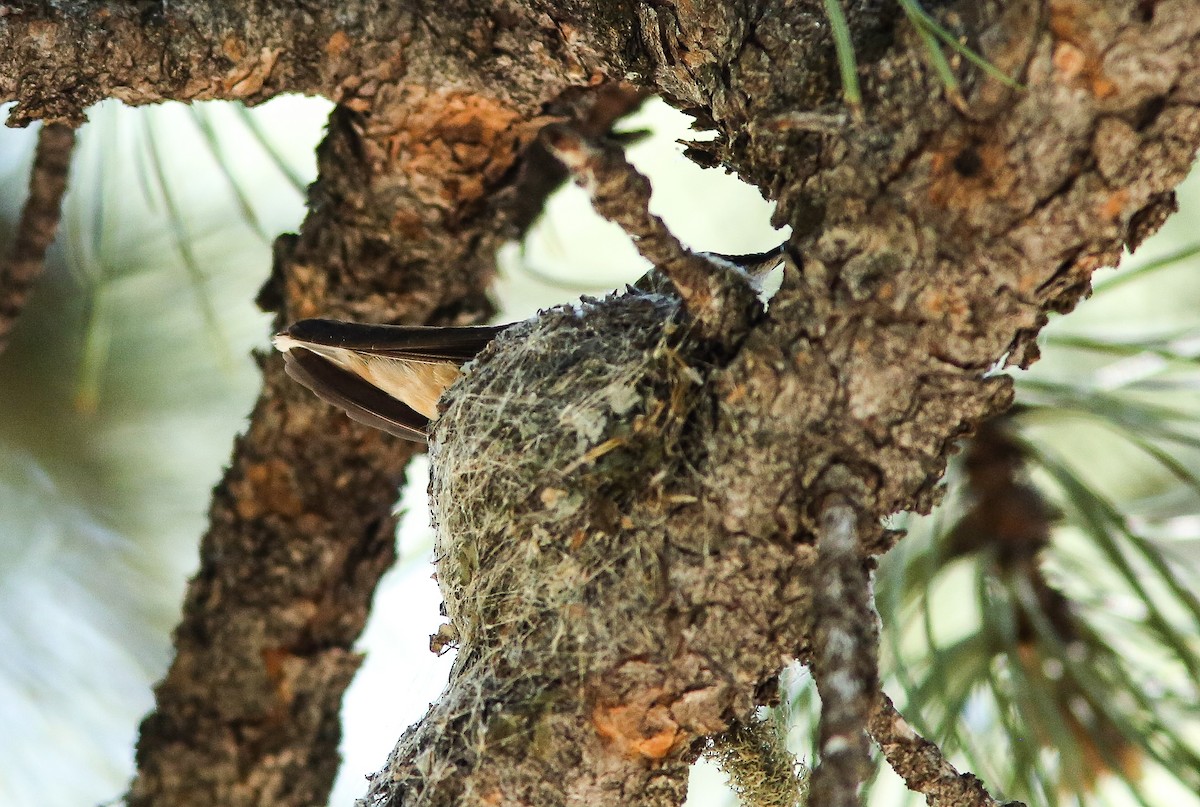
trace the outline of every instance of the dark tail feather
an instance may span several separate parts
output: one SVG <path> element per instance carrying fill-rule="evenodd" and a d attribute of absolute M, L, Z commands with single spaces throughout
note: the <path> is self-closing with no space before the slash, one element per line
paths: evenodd
<path fill-rule="evenodd" d="M 345 411 L 350 418 L 369 426 L 409 440 L 423 442 L 427 440 L 428 419 L 355 374 L 344 370 L 318 355 L 302 348 L 294 348 L 284 353 L 285 369 L 290 377 L 310 390 L 323 400 Z"/>

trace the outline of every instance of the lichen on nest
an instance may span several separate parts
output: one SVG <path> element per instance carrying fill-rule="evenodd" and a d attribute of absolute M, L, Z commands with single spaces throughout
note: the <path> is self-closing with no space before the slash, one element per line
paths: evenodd
<path fill-rule="evenodd" d="M 554 308 L 506 330 L 473 362 L 443 398 L 444 408 L 432 431 L 430 493 L 436 531 L 437 573 L 451 621 L 462 643 L 496 648 L 513 639 L 576 655 L 613 618 L 611 613 L 588 616 L 591 604 L 619 602 L 631 609 L 646 605 L 646 575 L 661 574 L 652 544 L 663 514 L 672 506 L 670 492 L 693 467 L 699 451 L 695 436 L 705 416 L 704 348 L 691 338 L 688 320 L 675 297 L 633 291 Z M 614 598 L 596 589 L 618 585 L 623 575 L 632 590 Z M 548 610 L 560 613 L 573 608 L 571 620 L 545 619 Z M 551 629 L 557 634 L 539 641 L 532 634 Z"/>

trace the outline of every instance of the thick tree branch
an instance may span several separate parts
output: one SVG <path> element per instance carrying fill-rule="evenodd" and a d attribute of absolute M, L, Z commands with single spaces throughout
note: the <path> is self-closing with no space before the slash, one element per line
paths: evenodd
<path fill-rule="evenodd" d="M 365 620 L 375 582 L 393 560 L 395 519 L 388 514 L 413 446 L 367 433 L 297 390 L 273 360 L 266 369 L 264 389 L 246 434 L 238 440 L 231 467 L 214 494 L 210 527 L 201 544 L 200 569 L 189 585 L 182 621 L 173 636 L 177 655 L 166 677 L 156 686 L 156 709 L 142 724 L 137 756 L 138 774 L 126 799 L 130 805 L 307 805 L 324 803 L 337 769 L 341 697 L 361 659 L 351 648 Z"/>
<path fill-rule="evenodd" d="M 61 215 L 61 201 L 66 191 L 68 174 L 75 141 L 75 129 L 70 125 L 52 123 L 44 125 L 38 134 L 37 145 L 29 182 L 29 191 L 10 254 L 0 259 L 0 352 L 6 347 L 9 334 L 14 327 L 35 282 L 42 270 L 46 251 L 54 239 Z"/>
<path fill-rule="evenodd" d="M 812 530 L 814 517 L 795 505 L 820 496 L 830 467 L 851 467 L 871 488 L 871 508 L 878 516 L 904 509 L 928 510 L 953 440 L 981 416 L 1003 405 L 1008 395 L 1005 381 L 984 376 L 998 360 L 1027 364 L 1034 359 L 1034 338 L 1050 312 L 1068 310 L 1087 291 L 1091 271 L 1116 262 L 1124 243 L 1135 244 L 1171 201 L 1170 191 L 1188 172 L 1200 133 L 1198 48 L 1200 24 L 1188 3 L 1158 2 L 1148 20 L 1135 4 L 1113 2 L 1075 18 L 1060 8 L 1053 27 L 1041 27 L 1037 4 L 1005 4 L 1002 12 L 979 20 L 984 55 L 1004 70 L 1023 73 L 1028 90 L 1017 95 L 990 81 L 979 82 L 967 96 L 974 119 L 937 100 L 939 88 L 923 65 L 919 42 L 903 37 L 865 73 L 871 114 L 866 125 L 830 135 L 756 129 L 746 166 L 753 173 L 757 156 L 788 148 L 815 148 L 813 160 L 778 163 L 786 177 L 777 216 L 794 226 L 793 253 L 804 256 L 804 271 L 789 273 L 764 325 L 749 337 L 738 361 L 724 375 L 721 480 L 726 529 L 767 536 L 798 519 Z M 822 211 L 821 228 L 814 230 L 813 211 Z"/>
<path fill-rule="evenodd" d="M 860 52 L 869 113 L 863 126 L 819 133 L 776 124 L 806 85 L 787 72 L 788 25 L 802 26 L 804 11 L 769 3 L 750 42 L 742 20 L 704 5 L 658 12 L 659 77 L 675 96 L 695 101 L 723 135 L 711 151 L 779 194 L 778 220 L 793 225 L 792 254 L 804 257 L 728 367 L 695 345 L 673 343 L 678 313 L 638 294 L 559 311 L 505 333 L 455 390 L 435 436 L 434 493 L 443 558 L 438 571 L 463 648 L 447 700 L 403 740 L 369 794 L 371 804 L 559 803 L 620 793 L 625 803 L 666 804 L 680 793 L 677 759 L 688 760 L 695 736 L 741 716 L 786 655 L 808 655 L 814 625 L 808 588 L 789 595 L 774 585 L 794 552 L 810 570 L 820 502 L 838 490 L 861 490 L 862 521 L 907 508 L 928 509 L 954 439 L 1010 400 L 1009 384 L 986 373 L 1001 358 L 1029 362 L 1033 337 L 1050 310 L 1068 309 L 1086 290 L 1091 270 L 1116 261 L 1121 245 L 1143 237 L 1188 169 L 1199 137 L 1200 23 L 1182 1 L 1140 6 L 1113 1 L 1102 9 L 1056 6 L 1048 28 L 1037 4 L 1004 4 L 971 17 L 985 56 L 1027 83 L 1023 94 L 974 76 L 967 83 L 970 118 L 943 101 L 916 36 L 897 25 L 888 48 Z M 756 607 L 759 592 L 784 602 L 767 618 Z M 703 711 L 687 711 L 688 693 L 703 691 Z M 821 53 L 820 45 L 801 40 L 794 50 Z M 858 20 L 860 35 L 880 21 Z"/>
<path fill-rule="evenodd" d="M 340 700 L 360 659 L 351 649 L 367 614 L 376 581 L 392 562 L 395 519 L 391 512 L 413 445 L 356 425 L 285 378 L 276 356 L 265 364 L 265 386 L 246 435 L 238 441 L 232 466 L 214 495 L 210 529 L 201 546 L 201 569 L 190 585 L 182 623 L 175 634 L 177 658 L 157 691 L 157 710 L 143 724 L 138 753 L 139 774 L 128 796 L 131 805 L 309 805 L 323 802 L 337 770 Z M 261 295 L 266 306 L 280 310 L 279 323 L 303 316 L 328 315 L 369 320 L 442 323 L 475 320 L 485 311 L 484 287 L 493 270 L 493 253 L 510 230 L 512 166 L 532 126 L 502 104 L 487 98 L 413 92 L 402 108 L 376 110 L 369 118 L 338 108 L 319 152 L 320 178 L 310 191 L 311 212 L 299 237 L 282 237 L 277 244 L 274 276 Z"/>
<path fill-rule="evenodd" d="M 646 294 L 559 310 L 507 333 L 450 395 L 434 441 L 443 586 L 462 645 L 451 688 L 422 724 L 406 734 L 368 796 L 373 804 L 678 803 L 698 740 L 745 716 L 786 657 L 807 654 L 813 633 L 810 578 L 821 500 L 853 483 L 863 522 L 899 509 L 928 510 L 954 439 L 1009 400 L 1008 385 L 986 374 L 999 359 L 1028 364 L 1047 312 L 1068 310 L 1087 291 L 1090 274 L 1159 225 L 1200 141 L 1200 22 L 1190 0 L 965 2 L 942 7 L 988 60 L 1026 85 L 1020 94 L 972 72 L 964 76 L 965 114 L 944 100 L 917 38 L 890 4 L 853 4 L 851 18 L 864 93 L 864 123 L 839 129 L 796 126 L 805 115 L 839 115 L 830 44 L 819 1 L 767 0 L 747 10 L 727 3 L 444 4 L 400 11 L 353 6 L 313 27 L 255 5 L 253 15 L 184 5 L 145 20 L 89 4 L 5 16 L 0 35 L 0 97 L 21 99 L 20 115 L 71 116 L 96 96 L 263 98 L 284 87 L 324 93 L 372 113 L 362 138 L 330 139 L 364 155 L 338 171 L 347 183 L 372 184 L 372 197 L 320 200 L 295 252 L 286 249 L 276 289 L 291 314 L 334 313 L 365 318 L 454 319 L 474 287 L 486 237 L 467 227 L 509 159 L 492 160 L 496 143 L 519 142 L 544 101 L 595 73 L 639 79 L 695 113 L 719 138 L 695 148 L 754 182 L 778 201 L 776 219 L 793 227 L 790 254 L 803 257 L 731 363 L 688 340 L 683 315 L 669 300 Z M 267 579 L 290 577 L 260 563 L 292 528 L 319 539 L 301 516 L 269 530 L 234 506 L 236 530 L 259 541 L 246 566 Z M 229 793 L 264 793 L 283 757 L 261 742 L 217 757 L 243 760 L 252 778 Z M 254 736 L 291 688 L 254 684 L 239 697 L 253 712 L 229 737 Z M 195 610 L 229 601 L 224 585 L 200 579 L 188 600 Z M 194 788 L 213 765 L 143 776 L 153 793 L 173 776 Z M 158 737 L 184 736 L 187 720 L 210 707 L 193 697 Z M 307 465 L 295 476 L 326 492 L 345 476 Z M 355 523 L 360 537 L 384 510 L 378 483 Z M 318 794 L 293 758 L 282 765 L 295 793 Z M 229 480 L 277 479 L 239 456 Z M 238 496 L 230 499 L 275 502 L 266 520 L 286 517 L 287 496 Z M 330 446 L 336 462 L 362 472 L 363 456 Z M 304 627 L 263 647 L 306 647 Z M 204 645 L 223 622 L 200 622 L 193 635 Z M 441 169 L 443 164 L 474 167 L 479 183 Z M 433 267 L 467 267 L 443 285 Z M 345 579 L 334 563 L 314 578 Z M 449 138 L 469 148 L 423 147 Z M 29 63 L 48 67 L 18 83 Z M 312 423 L 302 411 L 280 423 Z M 283 601 L 278 614 L 305 612 Z"/>
<path fill-rule="evenodd" d="M 107 97 L 130 104 L 218 99 L 257 103 L 284 92 L 320 95 L 362 112 L 386 104 L 400 81 L 423 87 L 487 93 L 505 105 L 523 105 L 556 97 L 567 84 L 586 85 L 599 77 L 596 44 L 565 35 L 552 19 L 531 9 L 515 10 L 498 1 L 493 8 L 464 0 L 427 4 L 373 2 L 296 4 L 266 2 L 229 3 L 177 0 L 162 4 L 117 3 L 94 0 L 66 3 L 28 1 L 0 6 L 0 102 L 18 101 L 8 123 L 18 126 L 35 119 L 80 121 L 85 107 Z M 615 8 L 600 11 L 613 31 L 622 29 L 625 11 Z M 611 35 L 600 38 L 615 45 Z"/>

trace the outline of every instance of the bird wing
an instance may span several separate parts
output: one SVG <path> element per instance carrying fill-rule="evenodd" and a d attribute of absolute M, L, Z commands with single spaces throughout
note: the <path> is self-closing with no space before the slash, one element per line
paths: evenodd
<path fill-rule="evenodd" d="M 325 319 L 304 319 L 293 323 L 281 334 L 298 342 L 357 351 L 362 353 L 421 362 L 450 362 L 460 365 L 472 359 L 508 325 L 451 327 L 363 324 Z"/>
<path fill-rule="evenodd" d="M 285 369 L 290 377 L 310 390 L 323 400 L 345 411 L 349 417 L 359 422 L 399 437 L 419 442 L 427 441 L 428 419 L 408 406 L 352 372 L 342 369 L 324 357 L 303 348 L 284 351 Z"/>

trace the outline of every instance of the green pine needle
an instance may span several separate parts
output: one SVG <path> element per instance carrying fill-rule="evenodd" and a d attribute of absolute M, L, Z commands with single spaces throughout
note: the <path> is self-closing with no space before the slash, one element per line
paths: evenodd
<path fill-rule="evenodd" d="M 857 73 L 857 63 L 848 23 L 840 0 L 824 0 L 826 15 L 830 24 L 843 90 L 844 101 L 852 111 L 860 110 L 862 105 L 862 95 Z"/>
<path fill-rule="evenodd" d="M 1027 88 L 1009 76 L 975 51 L 964 44 L 923 9 L 917 0 L 899 0 L 900 5 L 909 19 L 919 31 L 923 31 L 939 39 L 988 75 L 1011 89 L 1023 91 Z M 926 39 L 926 47 L 935 64 L 935 70 L 941 75 L 936 63 L 940 56 L 940 50 L 935 43 L 932 48 Z M 935 50 L 939 56 L 934 56 Z M 949 70 L 948 63 L 945 68 Z"/>
<path fill-rule="evenodd" d="M 163 201 L 167 215 L 167 223 L 175 246 L 183 262 L 213 350 L 221 366 L 231 371 L 234 363 L 229 343 L 207 287 L 206 273 L 193 248 L 193 238 L 189 231 L 183 214 L 175 198 L 171 184 L 167 178 L 154 127 L 152 113 L 156 111 L 152 108 L 147 110 L 141 119 L 143 127 L 143 138 L 158 196 Z"/>

